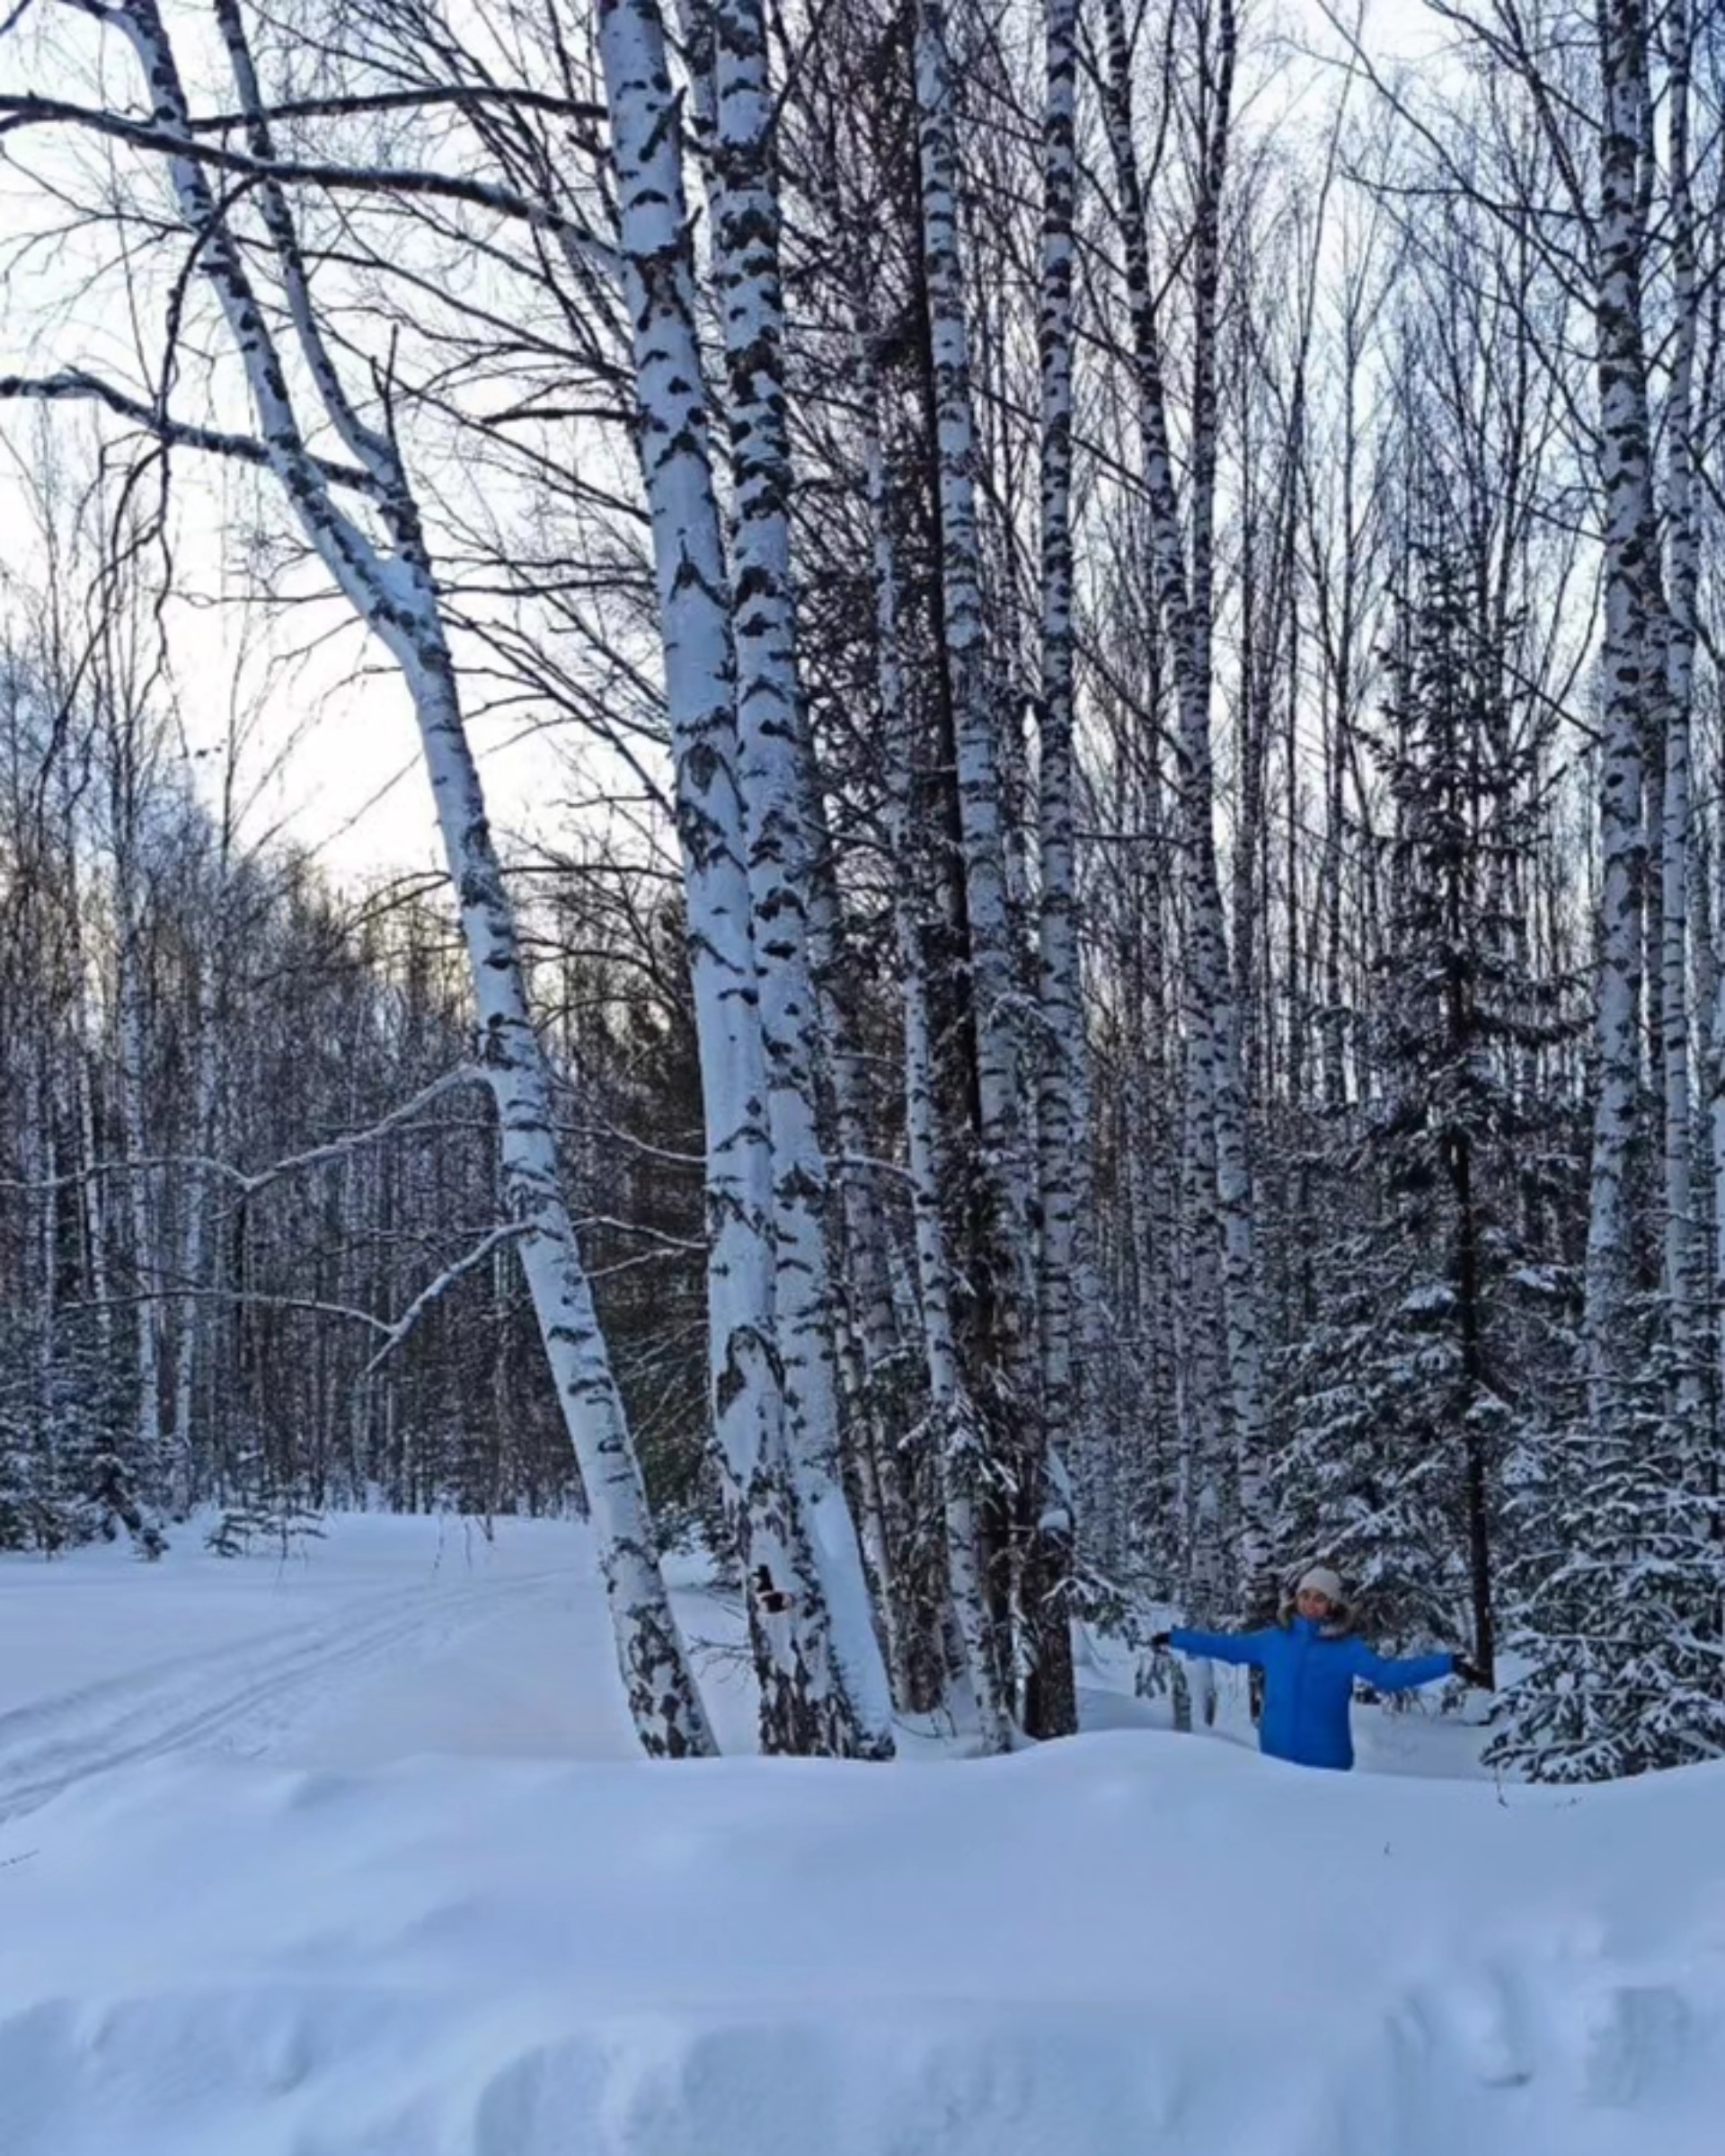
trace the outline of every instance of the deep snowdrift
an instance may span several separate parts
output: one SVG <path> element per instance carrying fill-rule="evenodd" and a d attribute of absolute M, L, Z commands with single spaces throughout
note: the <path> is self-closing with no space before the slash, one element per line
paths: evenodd
<path fill-rule="evenodd" d="M 1700 2156 L 1725 2146 L 1725 1769 L 1575 1796 L 1468 1781 L 1301 1774 L 1215 1740 L 1117 1731 L 1000 1762 L 869 1770 L 739 1759 L 692 1767 L 482 1754 L 613 1745 L 586 1595 L 553 1584 L 544 1536 L 514 1538 L 533 1562 L 424 1583 L 422 1541 L 359 1536 L 374 1569 L 350 1577 L 345 1624 L 328 1551 L 295 1578 L 212 1569 L 205 1607 L 228 1633 L 173 1655 L 164 1608 L 204 1574 L 1 1568 L 0 1858 L 0 2149 L 7 2156 Z M 71 1701 L 19 1678 L 20 1664 L 55 1667 L 57 1637 L 84 1641 L 62 1663 L 98 1690 Z M 100 1608 L 137 1611 L 98 1675 L 83 1630 Z M 437 1756 L 388 1757 L 443 1722 L 455 1740 Z M 560 1711 L 546 1654 L 580 1639 Z M 499 1687 L 491 1744 L 476 1680 Z M 415 1556 L 385 1593 L 390 1548 Z"/>

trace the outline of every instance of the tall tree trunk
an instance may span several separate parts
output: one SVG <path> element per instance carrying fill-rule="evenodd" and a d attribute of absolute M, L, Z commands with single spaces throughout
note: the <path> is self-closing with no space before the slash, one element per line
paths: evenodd
<path fill-rule="evenodd" d="M 1663 946 L 1661 1009 L 1665 1104 L 1665 1270 L 1681 1411 L 1691 1418 L 1698 1412 L 1704 1392 L 1705 1362 L 1697 1299 L 1692 1164 L 1692 1118 L 1688 906 L 1691 870 L 1691 738 L 1700 546 L 1694 508 L 1694 382 L 1698 308 L 1694 206 L 1689 149 L 1691 39 L 1688 0 L 1671 0 L 1668 34 L 1668 112 L 1674 319 L 1671 376 L 1666 411 L 1667 523 L 1670 541 L 1663 692 L 1665 743 L 1661 865 Z"/>
<path fill-rule="evenodd" d="M 870 381 L 865 446 L 873 548 L 878 686 L 888 752 L 889 835 L 895 866 L 894 923 L 901 985 L 905 1052 L 905 1109 L 921 1321 L 933 1437 L 938 1452 L 949 1597 L 986 1753 L 1010 1750 L 1013 1732 L 981 1566 L 981 1528 L 978 1499 L 982 1450 L 978 1416 L 965 1388 L 953 1314 L 953 1282 L 942 1209 L 946 1173 L 942 1147 L 926 971 L 925 911 L 912 808 L 914 755 L 899 649 L 898 587 L 883 450 L 874 411 L 876 386 Z"/>
<path fill-rule="evenodd" d="M 772 1148 L 777 1339 L 784 1373 L 786 1442 L 803 1519 L 831 1618 L 831 1646 L 854 1726 L 845 1746 L 870 1758 L 889 1758 L 894 1749 L 891 1694 L 843 1477 L 826 1220 L 827 1181 L 816 1109 L 817 1010 L 809 961 L 807 900 L 816 851 L 809 816 L 818 791 L 798 660 L 790 532 L 791 461 L 786 423 L 778 185 L 772 148 L 774 111 L 763 0 L 712 0 L 716 127 L 713 138 L 714 261 L 726 350 L 733 482 L 732 606 L 739 748 Z"/>
<path fill-rule="evenodd" d="M 173 1372 L 172 1500 L 176 1516 L 181 1516 L 196 1500 L 194 1458 L 194 1410 L 205 1307 L 202 1294 L 210 1180 L 202 1162 L 214 1154 L 217 1088 L 219 1070 L 217 1000 L 215 977 L 216 951 L 205 950 L 199 967 L 193 1047 L 192 1143 L 193 1163 L 185 1179 L 180 1260 L 181 1283 L 186 1292 L 181 1309 Z M 350 1247 L 349 1238 L 343 1236 L 343 1250 Z"/>
<path fill-rule="evenodd" d="M 1038 802 L 1040 881 L 1039 986 L 1043 1035 L 1037 1099 L 1040 1233 L 1039 1259 L 1042 1456 L 1030 1564 L 1039 1639 L 1035 1710 L 1026 1712 L 1031 1735 L 1066 1734 L 1077 1729 L 1077 1709 L 1069 1639 L 1073 1532 L 1066 1459 L 1076 1437 L 1073 1288 L 1077 1250 L 1080 1127 L 1076 1116 L 1086 1090 L 1074 838 L 1074 568 L 1071 530 L 1077 0 L 1048 0 L 1045 13 L 1046 78 L 1043 131 L 1043 219 L 1041 310 L 1040 751 Z"/>
<path fill-rule="evenodd" d="M 1592 1140 L 1585 1320 L 1590 1420 L 1597 1430 L 1622 1430 L 1632 1334 L 1626 1311 L 1633 1269 L 1627 1185 L 1630 1159 L 1638 1134 L 1643 852 L 1641 826 L 1642 729 L 1650 687 L 1646 541 L 1650 526 L 1650 447 L 1641 273 L 1645 235 L 1639 204 L 1646 58 L 1641 0 L 1605 0 L 1601 18 L 1604 108 L 1595 252 L 1595 311 L 1600 409 L 1600 474 L 1605 500 L 1605 617 L 1602 645 L 1606 730 L 1599 807 L 1603 862 L 1596 1023 L 1598 1074 Z"/>
<path fill-rule="evenodd" d="M 1221 201 L 1226 166 L 1236 30 L 1229 0 L 1219 15 L 1214 107 L 1202 141 L 1199 219 L 1193 247 L 1196 367 L 1190 518 L 1193 560 L 1189 576 L 1170 441 L 1162 352 L 1150 276 L 1147 228 L 1133 129 L 1130 49 L 1121 0 L 1103 0 L 1109 60 L 1104 105 L 1119 195 L 1154 584 L 1166 628 L 1179 716 L 1185 868 L 1188 1185 L 1198 1209 L 1191 1224 L 1194 1290 L 1208 1291 L 1215 1241 L 1221 1241 L 1232 1461 L 1241 1511 L 1233 1600 L 1247 1603 L 1265 1560 L 1261 1498 L 1262 1353 L 1258 1312 L 1254 1213 L 1235 1007 L 1216 851 L 1210 721 L 1211 562 L 1217 421 L 1215 374 Z M 1199 1468 L 1195 1495 L 1199 1536 L 1213 1537 L 1222 1526 L 1218 1481 L 1224 1464 L 1219 1441 L 1208 1440 L 1216 1458 Z M 1190 1314 L 1195 1328 L 1208 1321 L 1196 1308 Z"/>
<path fill-rule="evenodd" d="M 974 1040 L 974 1087 L 980 1225 L 969 1268 L 995 1409 L 1004 1418 L 1004 1458 L 1015 1482 L 1012 1555 L 1020 1561 L 1009 1592 L 1018 1597 L 1039 1527 L 1040 1455 L 1033 1276 L 1030 1261 L 1030 1164 L 1026 1157 L 1019 1005 L 1003 829 L 997 712 L 988 662 L 975 485 L 978 455 L 970 384 L 951 60 L 942 0 L 917 0 L 914 57 L 918 124 L 922 272 L 928 315 L 937 476 L 942 655 L 951 695 L 966 926 L 969 1003 Z M 1069 1634 L 1057 1623 L 1025 1640 L 1028 1655 L 1057 1657 L 1033 1679 L 1033 1690 L 1057 1702 L 1069 1695 Z"/>
<path fill-rule="evenodd" d="M 158 1288 L 161 1270 L 155 1241 L 155 1175 L 146 1163 L 150 1152 L 146 1101 L 146 988 L 141 975 L 141 925 L 131 805 L 129 778 L 117 774 L 115 873 L 115 946 L 116 1075 L 125 1152 L 136 1363 L 133 1470 L 141 1491 L 155 1499 L 162 1471 L 161 1321 Z M 117 757 L 128 754 L 117 738 L 111 747 Z"/>
<path fill-rule="evenodd" d="M 774 1155 L 743 804 L 739 793 L 735 668 L 725 556 L 711 464 L 677 129 L 662 22 L 653 0 L 601 0 L 598 35 L 619 194 L 620 234 L 640 420 L 638 448 L 650 514 L 689 923 L 689 947 L 707 1124 L 711 1233 L 710 1325 L 715 1426 L 747 1572 L 766 1591 L 751 1604 L 756 1659 L 762 1687 L 762 1740 L 768 1748 L 853 1755 L 879 1748 L 833 1657 L 830 1613 L 802 1514 L 814 1494 L 795 1477 L 786 1439 L 777 1324 Z M 862 1567 L 847 1508 L 844 1516 L 857 1583 Z"/>

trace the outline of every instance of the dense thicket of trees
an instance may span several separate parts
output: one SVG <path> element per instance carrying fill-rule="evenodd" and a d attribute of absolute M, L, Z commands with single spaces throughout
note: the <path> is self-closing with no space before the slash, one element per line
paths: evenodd
<path fill-rule="evenodd" d="M 296 851 L 242 852 L 194 786 L 170 727 L 134 711 L 116 729 L 104 687 L 62 703 L 40 669 L 14 652 L 0 695 L 5 783 L 5 1371 L 0 1398 L 0 1538 L 40 1550 L 212 1503 L 250 1511 L 348 1506 L 556 1511 L 584 1503 L 518 1274 L 447 911 L 420 877 L 341 896 Z M 711 1501 L 701 1475 L 699 1092 L 692 1036 L 677 968 L 677 906 L 663 887 L 594 860 L 536 864 L 535 984 L 560 1081 L 558 1125 L 604 1321 L 665 1534 L 694 1525 Z"/>
<path fill-rule="evenodd" d="M 1349 1572 L 1390 1645 L 1459 1644 L 1502 1680 L 1495 1753 L 1514 1770 L 1584 1778 L 1711 1755 L 1725 1745 L 1725 1524 L 1721 1516 L 1725 1043 L 1718 550 L 1723 26 L 1706 0 L 1434 9 L 1444 57 L 1404 76 L 1360 37 L 1296 62 L 1265 11 L 1228 0 L 855 0 L 838 10 L 647 0 L 60 3 L 13 32 L 0 124 L 41 178 L 40 223 L 129 237 L 93 274 L 136 327 L 131 345 L 19 312 L 13 439 L 35 459 L 34 404 L 112 473 L 18 587 L 4 682 L 0 1541 L 45 1548 L 121 1520 L 143 1545 L 194 1504 L 591 1505 L 642 1742 L 672 1753 L 711 1742 L 659 1574 L 658 1544 L 694 1521 L 747 1581 L 766 1745 L 884 1757 L 898 1711 L 953 1705 L 992 1746 L 1075 1726 L 1071 1620 L 1133 1623 L 1159 1600 L 1220 1622 L 1273 1609 L 1287 1571 L 1321 1554 Z M 181 754 L 159 614 L 200 458 L 248 464 L 295 559 L 232 546 L 252 598 L 332 592 L 414 706 L 438 808 L 448 885 L 341 891 L 249 829 Z M 468 725 L 500 702 L 551 721 L 639 814 L 609 855 L 574 812 L 555 862 L 493 841 Z"/>

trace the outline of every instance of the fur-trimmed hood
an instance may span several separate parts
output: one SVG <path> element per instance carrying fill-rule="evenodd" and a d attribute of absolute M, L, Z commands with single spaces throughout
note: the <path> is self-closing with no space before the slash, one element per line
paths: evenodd
<path fill-rule="evenodd" d="M 1284 1630 L 1290 1629 L 1296 1614 L 1296 1598 L 1300 1582 L 1312 1568 L 1304 1564 L 1287 1574 L 1281 1583 L 1276 1614 L 1276 1623 Z M 1330 1617 L 1316 1628 L 1320 1638 L 1336 1639 L 1351 1636 L 1356 1630 L 1357 1613 L 1353 1604 L 1345 1597 L 1335 1604 Z"/>

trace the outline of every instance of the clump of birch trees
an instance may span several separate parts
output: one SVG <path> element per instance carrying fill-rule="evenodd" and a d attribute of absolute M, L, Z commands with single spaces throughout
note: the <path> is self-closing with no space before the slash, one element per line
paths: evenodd
<path fill-rule="evenodd" d="M 70 233 L 109 311 L 9 303 L 3 392 L 43 538 L 9 608 L 4 721 L 0 1542 L 37 1548 L 122 1527 L 146 1550 L 201 1502 L 586 1508 L 642 1745 L 677 1756 L 712 1744 L 660 1553 L 696 1527 L 744 1590 L 765 1748 L 885 1759 L 902 1717 L 951 1712 L 989 1750 L 1078 1727 L 1074 1634 L 1176 1605 L 1208 1623 L 1261 1620 L 1305 1561 L 1341 1565 L 1389 1645 L 1463 1639 L 1499 1682 L 1493 1751 L 1513 1771 L 1586 1779 L 1714 1755 L 1725 1743 L 1725 1549 L 1720 1509 L 1725 1144 L 1716 491 L 1723 31 L 1699 0 L 1435 8 L 1446 57 L 1406 75 L 1359 29 L 1296 58 L 1265 8 L 1234 0 L 853 0 L 841 9 L 658 0 L 39 0 L 5 33 L 0 130 L 30 212 L 13 260 Z M 260 608 L 311 594 L 413 711 L 439 830 L 440 877 L 341 891 L 249 821 L 180 744 L 177 532 L 212 515 L 214 464 L 248 473 L 264 530 L 218 535 Z M 530 711 L 630 822 L 575 813 L 553 858 L 494 834 L 474 728 L 494 708 Z"/>

